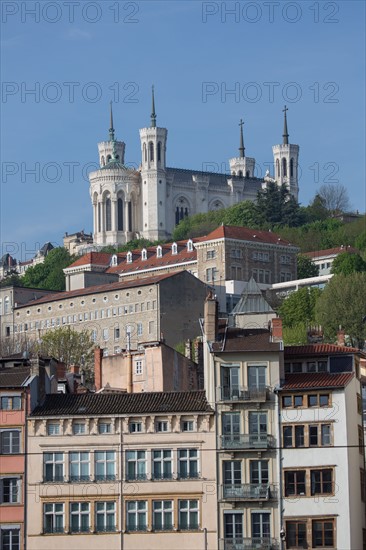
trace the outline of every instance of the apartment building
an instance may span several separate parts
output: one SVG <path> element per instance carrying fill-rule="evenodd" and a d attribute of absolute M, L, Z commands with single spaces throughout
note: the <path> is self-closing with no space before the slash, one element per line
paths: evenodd
<path fill-rule="evenodd" d="M 205 362 L 205 386 L 209 401 L 215 403 L 217 430 L 217 456 L 216 460 L 218 487 L 218 549 L 223 550 L 273 549 L 278 547 L 280 534 L 280 514 L 279 471 L 280 465 L 278 453 L 278 400 L 275 392 L 283 375 L 283 348 L 280 331 L 276 337 L 276 330 L 253 328 L 247 329 L 228 326 L 227 320 L 217 319 L 217 302 L 213 297 L 206 299 L 203 329 Z"/>
<path fill-rule="evenodd" d="M 360 373 L 360 361 L 365 355 L 358 350 L 337 345 L 312 344 L 304 346 L 285 347 L 285 380 L 280 390 L 281 402 L 281 460 L 282 464 L 281 479 L 283 499 L 283 513 L 282 522 L 287 549 L 314 548 L 360 549 L 365 548 L 366 537 L 365 522 L 365 464 Z"/>
<path fill-rule="evenodd" d="M 52 546 L 60 550 L 74 548 L 82 550 L 96 548 L 123 549 L 189 549 L 216 550 L 216 489 L 214 412 L 202 391 L 187 392 L 103 393 L 48 396 L 43 404 L 35 409 L 28 421 L 28 505 L 27 549 L 32 550 L 49 550 Z"/>

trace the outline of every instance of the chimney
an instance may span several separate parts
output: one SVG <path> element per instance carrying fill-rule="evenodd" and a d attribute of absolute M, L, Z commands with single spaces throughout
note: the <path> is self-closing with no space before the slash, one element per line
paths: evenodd
<path fill-rule="evenodd" d="M 189 339 L 188 338 L 185 342 L 184 350 L 184 354 L 186 358 L 191 359 L 191 340 Z"/>
<path fill-rule="evenodd" d="M 103 386 L 102 385 L 102 364 L 103 352 L 101 348 L 97 347 L 94 350 L 94 367 L 95 387 L 96 391 L 100 390 Z"/>
<path fill-rule="evenodd" d="M 271 332 L 272 340 L 273 342 L 277 342 L 283 339 L 282 323 L 282 319 L 278 318 L 273 318 L 271 322 Z"/>
<path fill-rule="evenodd" d="M 69 369 L 71 373 L 75 374 L 79 374 L 80 369 L 79 365 L 71 365 Z"/>
<path fill-rule="evenodd" d="M 205 301 L 204 308 L 204 329 L 207 341 L 215 341 L 217 337 L 218 329 L 218 304 L 216 300 L 211 291 L 210 291 Z"/>
<path fill-rule="evenodd" d="M 345 346 L 345 331 L 339 325 L 339 329 L 337 332 L 337 345 L 340 346 Z"/>

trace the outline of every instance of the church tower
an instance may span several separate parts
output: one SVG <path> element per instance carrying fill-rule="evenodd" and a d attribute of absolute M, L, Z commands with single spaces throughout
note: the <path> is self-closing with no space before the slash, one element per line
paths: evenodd
<path fill-rule="evenodd" d="M 299 145 L 289 144 L 289 136 L 287 124 L 287 112 L 288 108 L 285 106 L 283 110 L 284 114 L 284 119 L 283 140 L 282 144 L 272 146 L 273 151 L 275 174 L 275 179 L 278 185 L 286 184 L 291 195 L 298 201 L 299 188 L 298 183 L 298 167 Z"/>
<path fill-rule="evenodd" d="M 239 157 L 233 158 L 229 160 L 230 170 L 231 175 L 240 177 L 249 178 L 254 177 L 255 162 L 255 158 L 246 157 L 245 152 L 243 132 L 243 127 L 244 123 L 242 119 L 241 119 L 239 124 L 240 128 L 240 138 L 239 153 Z"/>
<path fill-rule="evenodd" d="M 152 87 L 152 110 L 150 127 L 146 128 L 140 129 L 141 153 L 142 153 L 141 171 L 142 219 L 141 236 L 150 240 L 156 240 L 168 238 L 169 234 L 167 227 L 166 188 L 166 153 L 167 129 L 156 126 L 154 87 Z"/>

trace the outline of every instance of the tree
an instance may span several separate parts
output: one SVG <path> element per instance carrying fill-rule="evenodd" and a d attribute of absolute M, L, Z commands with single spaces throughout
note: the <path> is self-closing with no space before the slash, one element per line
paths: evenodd
<path fill-rule="evenodd" d="M 324 204 L 324 199 L 317 193 L 310 204 L 304 209 L 304 213 L 308 222 L 310 223 L 314 221 L 319 221 L 324 220 L 329 217 L 329 212 Z"/>
<path fill-rule="evenodd" d="M 257 196 L 256 211 L 256 221 L 260 226 L 273 228 L 275 225 L 282 226 L 287 225 L 292 227 L 301 225 L 304 221 L 299 205 L 289 191 L 285 183 L 280 186 L 273 182 L 269 182 L 267 186 L 264 190 L 258 192 Z"/>
<path fill-rule="evenodd" d="M 357 236 L 355 240 L 355 247 L 362 251 L 366 251 L 366 228 L 362 233 Z"/>
<path fill-rule="evenodd" d="M 77 331 L 69 327 L 60 327 L 44 333 L 37 345 L 37 350 L 39 354 L 46 356 L 51 356 L 65 364 L 68 369 L 72 365 L 78 365 L 84 369 L 88 381 L 92 380 L 94 376 L 94 357 L 93 353 L 94 347 L 94 343 L 91 336 L 91 332 L 85 329 L 81 331 Z"/>
<path fill-rule="evenodd" d="M 315 322 L 315 305 L 322 291 L 317 288 L 312 288 L 304 287 L 293 293 L 287 298 L 284 300 L 279 309 L 280 316 L 283 320 L 284 327 L 292 328 L 301 325 L 308 325 Z"/>
<path fill-rule="evenodd" d="M 23 286 L 23 283 L 21 279 L 17 273 L 12 273 L 10 274 L 0 281 L 0 287 L 4 287 L 9 286 L 19 287 Z"/>
<path fill-rule="evenodd" d="M 65 277 L 63 271 L 63 269 L 69 266 L 75 259 L 64 247 L 58 247 L 51 250 L 45 258 L 44 262 L 28 268 L 22 280 L 24 286 L 34 288 L 39 288 L 58 291 L 65 290 Z"/>
<path fill-rule="evenodd" d="M 359 254 L 352 254 L 348 252 L 343 252 L 336 257 L 333 262 L 331 270 L 331 273 L 336 274 L 343 274 L 348 275 L 355 272 L 361 272 L 366 271 L 366 263 Z"/>
<path fill-rule="evenodd" d="M 339 183 L 333 184 L 328 183 L 321 186 L 317 194 L 323 203 L 323 205 L 330 214 L 332 216 L 346 211 L 350 209 L 350 204 L 347 190 L 345 186 Z"/>
<path fill-rule="evenodd" d="M 297 345 L 306 344 L 308 341 L 307 330 L 307 326 L 303 323 L 290 327 L 283 327 L 283 340 L 285 345 Z"/>
<path fill-rule="evenodd" d="M 348 275 L 342 274 L 336 275 L 331 279 L 318 299 L 315 307 L 316 318 L 322 326 L 324 330 L 325 337 L 331 341 L 335 341 L 337 332 L 340 326 L 344 329 L 346 334 L 350 337 L 352 344 L 356 347 L 363 348 L 366 335 L 366 324 L 364 321 L 366 314 L 366 272 L 360 273 L 352 273 Z"/>
<path fill-rule="evenodd" d="M 319 266 L 314 263 L 310 258 L 301 254 L 298 254 L 297 259 L 297 269 L 298 279 L 308 278 L 313 277 L 317 277 L 319 274 Z"/>

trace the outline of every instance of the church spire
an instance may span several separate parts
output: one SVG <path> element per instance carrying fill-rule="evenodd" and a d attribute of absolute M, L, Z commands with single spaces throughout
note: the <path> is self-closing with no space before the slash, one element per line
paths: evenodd
<path fill-rule="evenodd" d="M 155 107 L 154 90 L 154 84 L 152 87 L 152 105 L 151 122 L 151 127 L 155 128 L 156 126 L 156 118 Z"/>
<path fill-rule="evenodd" d="M 115 141 L 115 137 L 113 123 L 113 115 L 112 104 L 112 100 L 110 103 L 110 124 L 109 133 L 110 141 Z"/>
<path fill-rule="evenodd" d="M 240 119 L 240 124 L 239 122 L 240 130 L 240 141 L 239 152 L 239 156 L 240 158 L 244 158 L 245 156 L 245 151 L 243 133 L 243 127 L 244 123 L 242 119 Z"/>
<path fill-rule="evenodd" d="M 288 110 L 287 106 L 285 105 L 283 110 L 284 114 L 284 120 L 283 139 L 283 145 L 288 145 L 288 137 L 289 137 L 287 125 L 287 116 L 286 114 Z"/>

